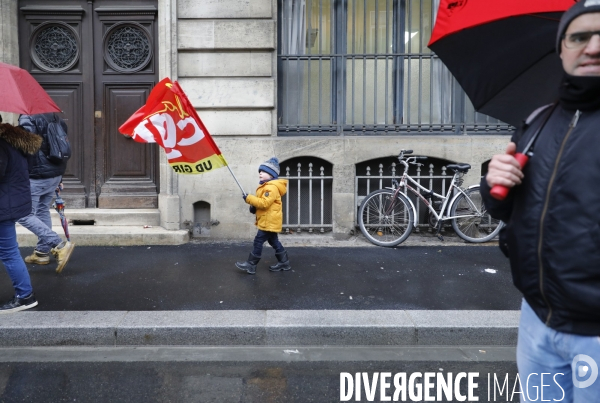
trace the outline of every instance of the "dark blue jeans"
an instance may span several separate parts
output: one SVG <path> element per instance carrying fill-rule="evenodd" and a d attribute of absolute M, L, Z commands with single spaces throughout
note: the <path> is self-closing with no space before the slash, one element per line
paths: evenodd
<path fill-rule="evenodd" d="M 284 247 L 282 245 L 278 239 L 278 236 L 276 232 L 270 232 L 266 231 L 258 230 L 257 234 L 254 240 L 252 254 L 257 257 L 261 257 L 264 242 L 268 242 L 275 250 L 275 253 L 281 253 L 285 251 Z"/>

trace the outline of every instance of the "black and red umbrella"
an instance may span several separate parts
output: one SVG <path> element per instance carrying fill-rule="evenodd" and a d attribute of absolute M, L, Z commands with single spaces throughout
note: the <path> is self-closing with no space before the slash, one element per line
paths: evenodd
<path fill-rule="evenodd" d="M 530 113 L 538 107 L 556 100 L 563 71 L 559 57 L 555 50 L 558 23 L 563 12 L 575 4 L 577 0 L 505 0 L 501 1 L 479 0 L 441 0 L 429 46 L 440 58 L 457 80 L 478 111 L 516 126 Z"/>

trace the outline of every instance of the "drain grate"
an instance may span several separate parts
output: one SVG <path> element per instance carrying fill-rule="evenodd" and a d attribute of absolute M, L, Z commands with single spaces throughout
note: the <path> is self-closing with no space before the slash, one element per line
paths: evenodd
<path fill-rule="evenodd" d="M 72 220 L 72 225 L 80 226 L 87 225 L 95 225 L 95 220 L 86 220 L 78 219 L 76 220 Z"/>

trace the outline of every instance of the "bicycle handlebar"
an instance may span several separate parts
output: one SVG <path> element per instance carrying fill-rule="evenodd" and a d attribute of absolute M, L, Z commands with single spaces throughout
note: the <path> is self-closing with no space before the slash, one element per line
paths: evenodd
<path fill-rule="evenodd" d="M 412 157 L 407 157 L 404 159 L 399 160 L 402 161 L 412 164 L 417 164 L 418 162 L 416 161 L 420 161 L 428 159 L 428 157 L 424 156 L 410 156 Z"/>
<path fill-rule="evenodd" d="M 409 154 L 413 153 L 413 150 L 401 150 L 399 156 L 398 154 L 398 159 L 405 167 L 405 169 L 408 169 L 408 164 L 412 164 L 423 165 L 416 162 L 420 161 L 428 159 L 428 157 L 426 156 L 415 156 L 405 157 L 405 154 Z"/>

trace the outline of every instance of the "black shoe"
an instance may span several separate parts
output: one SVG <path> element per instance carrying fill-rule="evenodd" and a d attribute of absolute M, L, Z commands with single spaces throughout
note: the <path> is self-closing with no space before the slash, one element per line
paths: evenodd
<path fill-rule="evenodd" d="M 277 256 L 278 263 L 275 265 L 270 266 L 269 270 L 272 271 L 287 271 L 291 269 L 288 258 L 287 251 L 285 251 L 280 253 L 276 253 L 276 258 Z"/>
<path fill-rule="evenodd" d="M 0 314 L 16 312 L 26 310 L 34 307 L 38 305 L 38 303 L 33 293 L 30 294 L 30 295 L 24 298 L 20 298 L 16 296 L 10 301 L 6 303 L 0 307 Z"/>
<path fill-rule="evenodd" d="M 245 271 L 249 274 L 255 274 L 256 272 L 256 267 L 261 258 L 256 256 L 251 253 L 250 254 L 247 261 L 245 262 L 236 262 L 236 267 L 241 270 Z"/>

